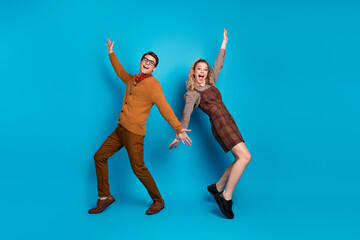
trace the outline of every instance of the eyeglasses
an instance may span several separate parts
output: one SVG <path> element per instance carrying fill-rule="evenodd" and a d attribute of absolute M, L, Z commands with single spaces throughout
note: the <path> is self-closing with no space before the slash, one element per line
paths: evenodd
<path fill-rule="evenodd" d="M 155 62 L 151 60 L 146 58 L 147 57 L 144 57 L 143 62 L 146 64 L 148 64 L 153 67 L 155 66 Z"/>

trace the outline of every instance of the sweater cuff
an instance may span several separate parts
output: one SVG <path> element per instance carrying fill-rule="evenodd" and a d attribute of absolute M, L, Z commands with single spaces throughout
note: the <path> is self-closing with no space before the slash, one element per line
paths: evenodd
<path fill-rule="evenodd" d="M 181 125 L 175 129 L 177 134 L 177 135 L 181 133 L 182 127 Z"/>

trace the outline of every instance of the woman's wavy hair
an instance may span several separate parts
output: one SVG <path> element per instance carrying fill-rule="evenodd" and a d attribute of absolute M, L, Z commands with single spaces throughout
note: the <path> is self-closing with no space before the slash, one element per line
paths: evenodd
<path fill-rule="evenodd" d="M 207 64 L 208 68 L 208 72 L 206 80 L 206 84 L 213 86 L 214 84 L 213 78 L 211 73 L 211 69 L 207 61 L 203 59 L 199 58 L 201 59 L 198 59 L 193 63 L 191 67 L 188 75 L 188 79 L 186 83 L 186 86 L 187 90 L 193 91 L 195 88 L 196 81 L 194 73 L 197 64 L 202 62 Z"/>

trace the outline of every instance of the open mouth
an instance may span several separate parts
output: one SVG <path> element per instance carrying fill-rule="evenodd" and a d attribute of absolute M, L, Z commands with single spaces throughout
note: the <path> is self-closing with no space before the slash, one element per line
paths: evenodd
<path fill-rule="evenodd" d="M 143 64 L 143 68 L 148 69 L 150 68 L 148 67 L 144 65 Z"/>
<path fill-rule="evenodd" d="M 198 79 L 201 81 L 205 80 L 204 79 L 204 75 L 198 75 Z"/>

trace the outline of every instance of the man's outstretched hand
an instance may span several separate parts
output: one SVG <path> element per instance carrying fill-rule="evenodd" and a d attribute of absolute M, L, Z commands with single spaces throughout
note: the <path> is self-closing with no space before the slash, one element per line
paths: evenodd
<path fill-rule="evenodd" d="M 175 148 L 178 146 L 179 142 L 179 140 L 175 138 L 168 147 L 168 149 L 172 150 L 170 149 Z"/>
<path fill-rule="evenodd" d="M 111 43 L 110 39 L 108 37 L 107 40 L 107 45 L 106 43 L 107 50 L 109 54 L 113 52 L 113 48 L 114 42 Z"/>

